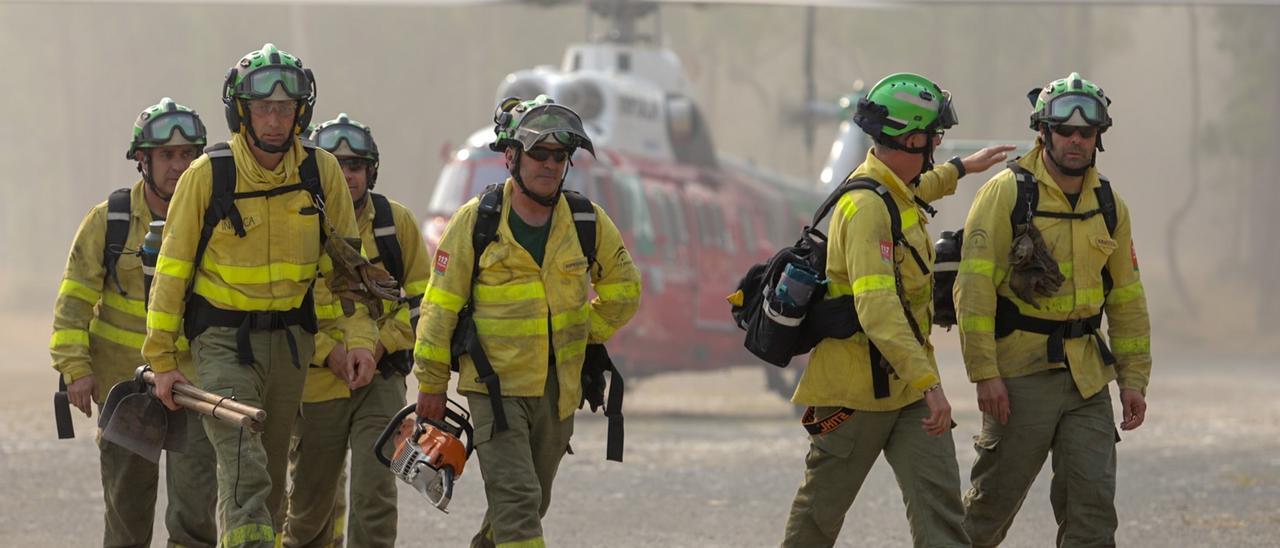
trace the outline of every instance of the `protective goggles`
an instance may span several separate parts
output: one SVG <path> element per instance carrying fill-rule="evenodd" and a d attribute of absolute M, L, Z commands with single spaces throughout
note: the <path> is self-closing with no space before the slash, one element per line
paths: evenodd
<path fill-rule="evenodd" d="M 352 125 L 338 123 L 318 129 L 313 139 L 316 145 L 332 153 L 339 149 L 342 141 L 346 141 L 347 147 L 357 155 L 371 157 L 376 156 L 377 150 L 369 134 L 364 130 Z"/>
<path fill-rule="evenodd" d="M 546 104 L 534 108 L 525 113 L 514 133 L 514 138 L 521 143 L 523 149 L 527 152 L 536 144 L 545 138 L 551 136 L 559 143 L 568 146 L 586 148 L 594 157 L 594 149 L 578 115 L 566 107 L 556 104 Z"/>
<path fill-rule="evenodd" d="M 163 146 L 170 142 L 175 131 L 181 134 L 188 143 L 196 144 L 206 139 L 207 132 L 205 127 L 199 118 L 190 112 L 177 111 L 163 113 L 147 121 L 143 126 L 138 141 L 138 145 Z"/>
<path fill-rule="evenodd" d="M 306 99 L 312 94 L 311 78 L 306 72 L 293 66 L 283 65 L 272 65 L 258 68 L 251 71 L 237 84 L 235 90 L 236 96 L 253 99 L 262 99 L 269 98 L 277 86 L 281 87 L 285 94 L 294 99 Z"/>
<path fill-rule="evenodd" d="M 1041 120 L 1047 122 L 1068 123 L 1077 111 L 1085 123 L 1094 126 L 1104 126 L 1109 122 L 1106 107 L 1100 100 L 1091 95 L 1080 93 L 1069 93 L 1053 97 L 1046 106 Z"/>

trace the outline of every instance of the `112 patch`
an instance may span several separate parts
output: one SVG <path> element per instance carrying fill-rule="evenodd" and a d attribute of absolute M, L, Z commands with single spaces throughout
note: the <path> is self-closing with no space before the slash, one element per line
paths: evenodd
<path fill-rule="evenodd" d="M 891 263 L 893 258 L 893 247 L 892 242 L 885 240 L 881 240 L 879 243 L 880 253 L 882 260 L 887 263 Z"/>
<path fill-rule="evenodd" d="M 449 254 L 442 250 L 437 250 L 435 262 L 435 270 L 438 275 L 445 275 L 449 261 Z"/>
<path fill-rule="evenodd" d="M 1138 259 L 1136 255 L 1136 246 L 1131 239 L 1130 251 L 1131 249 L 1131 259 L 1132 263 L 1133 271 L 1138 272 L 1139 270 L 1139 264 Z"/>

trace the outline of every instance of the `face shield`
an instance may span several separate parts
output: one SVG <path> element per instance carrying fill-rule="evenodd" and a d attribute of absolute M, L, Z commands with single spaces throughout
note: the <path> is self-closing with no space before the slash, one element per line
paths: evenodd
<path fill-rule="evenodd" d="M 547 137 L 553 138 L 559 143 L 567 147 L 583 148 L 595 156 L 593 146 L 582 125 L 581 119 L 571 110 L 558 104 L 547 104 L 533 108 L 525 114 L 512 137 L 520 143 L 525 152 Z"/>
<path fill-rule="evenodd" d="M 954 109 L 952 101 L 952 97 L 949 91 L 942 90 L 943 98 L 939 112 L 938 125 L 938 129 L 945 130 L 950 128 L 958 124 L 958 118 Z"/>

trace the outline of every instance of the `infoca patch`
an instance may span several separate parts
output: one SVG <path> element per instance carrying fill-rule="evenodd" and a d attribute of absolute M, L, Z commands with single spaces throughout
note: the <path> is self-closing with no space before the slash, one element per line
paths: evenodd
<path fill-rule="evenodd" d="M 884 262 L 892 262 L 893 256 L 893 247 L 892 242 L 885 240 L 881 240 L 879 243 L 880 253 L 881 257 Z"/>
<path fill-rule="evenodd" d="M 438 275 L 444 275 L 447 269 L 449 262 L 449 254 L 442 250 L 437 250 L 435 262 L 435 270 Z"/>

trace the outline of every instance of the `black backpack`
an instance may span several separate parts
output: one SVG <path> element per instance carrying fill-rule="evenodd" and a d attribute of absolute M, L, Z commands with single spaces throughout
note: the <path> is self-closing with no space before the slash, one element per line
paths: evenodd
<path fill-rule="evenodd" d="M 623 447 L 623 417 L 622 413 L 624 381 L 603 344 L 587 344 L 582 371 L 582 397 L 579 408 L 585 403 L 589 404 L 593 412 L 603 407 L 608 424 L 606 459 L 622 463 Z M 479 376 L 477 380 L 486 386 L 494 418 L 495 433 L 509 428 L 501 402 L 501 389 L 500 380 L 484 352 L 475 328 L 473 301 L 469 293 L 467 301 L 458 314 L 458 322 L 451 339 L 451 370 L 459 371 L 459 358 L 464 354 L 470 354 Z M 503 201 L 503 184 L 493 184 L 486 187 L 480 196 L 476 221 L 472 235 L 474 260 L 471 280 L 473 288 L 480 271 L 480 257 L 489 244 L 496 241 Z M 562 190 L 572 213 L 577 237 L 582 251 L 588 262 L 588 270 L 597 266 L 596 253 L 596 216 L 594 206 L 589 199 L 575 191 Z M 605 395 L 604 372 L 610 372 L 607 401 Z"/>
<path fill-rule="evenodd" d="M 824 338 L 847 338 L 862 330 L 851 294 L 825 300 L 826 283 L 827 236 L 816 228 L 843 195 L 854 190 L 869 190 L 875 192 L 884 202 L 891 220 L 891 234 L 895 246 L 902 245 L 908 248 L 925 273 L 930 271 L 917 251 L 908 244 L 902 232 L 900 211 L 888 188 L 871 178 L 861 177 L 846 180 L 827 197 L 815 213 L 811 225 L 804 228 L 797 243 L 779 250 L 768 262 L 752 266 L 740 281 L 734 297 L 740 297 L 740 302 L 734 302 L 731 311 L 735 323 L 746 332 L 744 346 L 757 357 L 775 366 L 786 367 L 793 357 L 808 353 Z M 819 279 L 805 306 L 794 309 L 774 298 L 777 286 L 787 264 L 796 264 L 818 274 Z M 888 378 L 882 367 L 872 367 L 877 397 L 888 396 Z M 871 344 L 873 363 L 879 363 L 879 351 Z"/>

